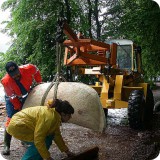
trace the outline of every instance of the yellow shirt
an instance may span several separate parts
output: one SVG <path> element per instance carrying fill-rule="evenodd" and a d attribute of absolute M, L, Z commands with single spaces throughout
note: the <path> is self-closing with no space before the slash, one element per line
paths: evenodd
<path fill-rule="evenodd" d="M 54 108 L 49 108 L 49 110 L 47 106 L 34 106 L 36 107 L 32 107 L 24 109 L 17 113 L 12 117 L 8 127 L 7 128 L 7 132 L 16 138 L 23 141 L 32 142 L 34 141 L 34 143 L 40 154 L 44 159 L 50 157 L 50 154 L 46 147 L 45 140 L 46 136 L 50 135 L 54 135 L 54 140 L 58 147 L 61 151 L 62 152 L 66 151 L 68 148 L 65 144 L 61 135 L 60 128 L 61 122 L 61 118 L 58 112 L 56 112 Z"/>

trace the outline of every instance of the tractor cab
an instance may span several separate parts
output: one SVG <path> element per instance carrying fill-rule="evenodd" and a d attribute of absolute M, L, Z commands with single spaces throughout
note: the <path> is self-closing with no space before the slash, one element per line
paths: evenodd
<path fill-rule="evenodd" d="M 125 69 L 129 71 L 133 71 L 141 73 L 142 71 L 141 66 L 142 68 L 141 61 L 141 48 L 140 46 L 136 46 L 133 42 L 133 41 L 125 39 L 111 39 L 113 40 L 109 40 L 105 43 L 112 44 L 114 43 L 117 44 L 116 65 L 121 69 Z"/>
<path fill-rule="evenodd" d="M 108 44 L 116 43 L 117 45 L 117 57 L 116 62 L 117 66 L 121 69 L 127 69 L 131 70 L 132 68 L 132 60 L 131 62 L 132 58 L 130 58 L 134 55 L 132 54 L 133 48 L 133 42 L 130 40 L 118 39 L 116 40 L 111 40 L 106 43 L 110 43 Z"/>

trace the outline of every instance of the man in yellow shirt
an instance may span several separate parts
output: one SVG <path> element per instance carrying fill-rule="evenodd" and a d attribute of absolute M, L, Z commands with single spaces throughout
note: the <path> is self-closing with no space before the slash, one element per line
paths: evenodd
<path fill-rule="evenodd" d="M 61 135 L 60 128 L 61 122 L 66 122 L 70 119 L 72 114 L 74 113 L 74 109 L 70 104 L 68 101 L 64 101 L 57 99 L 53 101 L 47 106 L 39 106 L 31 107 L 24 109 L 17 113 L 12 117 L 8 127 L 7 128 L 7 132 L 13 136 L 14 137 L 22 141 L 28 142 L 29 146 L 28 149 L 22 158 L 22 160 L 28 160 L 32 159 L 37 160 L 42 160 L 44 159 L 49 160 L 53 160 L 50 155 L 49 151 L 48 150 L 52 143 L 52 140 L 54 140 L 61 152 L 65 152 L 68 156 L 73 156 L 73 153 L 69 151 L 68 147 L 65 144 Z"/>

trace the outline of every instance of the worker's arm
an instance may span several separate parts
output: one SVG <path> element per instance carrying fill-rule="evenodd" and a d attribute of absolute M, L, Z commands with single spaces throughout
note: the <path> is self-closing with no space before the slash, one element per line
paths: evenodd
<path fill-rule="evenodd" d="M 67 146 L 66 146 L 61 134 L 59 126 L 60 126 L 60 124 L 58 125 L 57 126 L 54 136 L 54 140 L 56 144 L 62 153 L 63 152 L 68 152 L 69 150 Z"/>
<path fill-rule="evenodd" d="M 35 70 L 34 77 L 35 80 L 38 84 L 42 82 L 42 78 L 39 70 L 37 67 L 38 66 L 33 65 Z"/>
<path fill-rule="evenodd" d="M 58 147 L 61 151 L 61 152 L 65 152 L 66 153 L 68 157 L 74 156 L 75 154 L 70 151 L 67 146 L 66 146 L 61 134 L 59 126 L 61 125 L 58 125 L 58 126 L 55 133 L 54 138 L 54 140 Z"/>
<path fill-rule="evenodd" d="M 38 84 L 42 82 L 42 78 L 39 70 L 36 65 L 31 64 L 27 64 L 26 66 L 25 64 L 25 69 L 27 69 L 27 70 L 31 75 L 32 73 L 32 77 L 34 81 Z"/>
<path fill-rule="evenodd" d="M 2 85 L 3 85 L 6 97 L 9 99 L 13 106 L 15 110 L 21 110 L 22 106 L 22 105 L 19 99 L 10 85 L 11 84 L 6 83 L 3 81 L 1 81 Z"/>
<path fill-rule="evenodd" d="M 46 146 L 45 139 L 46 141 L 46 136 L 49 129 L 48 127 L 50 126 L 45 122 L 45 115 L 44 117 L 40 116 L 42 117 L 38 118 L 38 121 L 37 119 L 34 135 L 34 143 L 38 151 L 44 160 L 45 159 L 50 158 L 50 154 Z"/>
<path fill-rule="evenodd" d="M 35 80 L 38 84 L 42 82 L 42 78 L 39 70 L 36 66 L 36 75 L 35 73 L 34 77 Z"/>

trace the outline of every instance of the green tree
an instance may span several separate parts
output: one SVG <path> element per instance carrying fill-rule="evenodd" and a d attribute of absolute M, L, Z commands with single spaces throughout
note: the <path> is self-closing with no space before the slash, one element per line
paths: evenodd
<path fill-rule="evenodd" d="M 135 41 L 137 44 L 142 46 L 142 57 L 145 74 L 148 78 L 151 78 L 160 74 L 159 68 L 160 50 L 160 21 L 159 22 L 160 16 L 160 10 L 158 5 L 154 1 L 142 0 L 131 0 L 133 1 L 125 0 L 121 0 L 121 7 L 123 15 L 120 19 L 121 21 L 119 29 L 120 30 L 120 34 L 125 38 L 129 38 Z"/>
<path fill-rule="evenodd" d="M 4 64 L 5 66 L 4 62 L 4 59 L 5 53 L 1 52 L 0 53 L 0 77 L 2 77 L 5 73 Z"/>
<path fill-rule="evenodd" d="M 16 0 L 7 0 L 3 5 L 3 9 L 11 8 L 11 21 L 7 23 L 6 31 L 8 31 L 8 34 L 13 37 L 13 43 L 12 45 L 6 54 L 5 61 L 12 60 L 16 61 L 20 64 L 31 63 L 36 64 L 40 69 L 42 73 L 44 80 L 49 80 L 50 76 L 55 74 L 56 70 L 56 50 L 55 43 L 56 45 L 57 27 L 58 26 L 57 21 L 63 8 L 67 16 L 68 21 L 70 21 L 71 17 L 70 5 L 67 0 L 63 3 L 60 1 L 47 0 L 43 1 L 35 0 L 27 0 L 29 1 L 23 0 L 20 1 Z M 77 8 L 76 3 L 72 2 L 72 9 Z M 73 15 L 72 17 L 73 21 L 75 18 Z"/>

